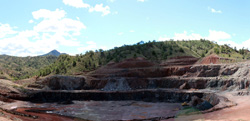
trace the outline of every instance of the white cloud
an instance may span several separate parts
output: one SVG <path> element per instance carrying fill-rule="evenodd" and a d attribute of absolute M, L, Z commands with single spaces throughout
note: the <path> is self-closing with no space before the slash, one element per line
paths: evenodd
<path fill-rule="evenodd" d="M 209 30 L 209 35 L 210 36 L 206 37 L 206 39 L 216 41 L 228 39 L 231 39 L 231 35 L 225 32 L 221 31 Z"/>
<path fill-rule="evenodd" d="M 102 3 L 100 4 L 96 4 L 94 7 L 89 5 L 90 4 L 85 3 L 84 4 L 82 0 L 63 0 L 63 3 L 66 5 L 72 6 L 78 8 L 88 8 L 88 11 L 91 12 L 102 12 L 102 16 L 103 16 L 107 15 L 111 13 L 110 11 L 110 7 L 109 6 L 105 6 L 105 8 Z M 114 2 L 116 0 L 107 0 L 110 2 Z M 114 12 L 113 14 L 118 14 L 118 12 Z"/>
<path fill-rule="evenodd" d="M 102 12 L 102 16 L 104 16 L 110 14 L 110 7 L 109 6 L 105 6 L 104 8 L 103 4 L 96 4 L 95 7 L 91 7 L 89 10 L 89 12 L 94 12 L 94 11 L 98 12 Z"/>
<path fill-rule="evenodd" d="M 59 33 L 68 32 L 72 32 L 77 35 L 79 35 L 81 30 L 84 29 L 86 29 L 86 27 L 83 23 L 78 20 L 75 20 L 67 18 L 64 17 L 66 13 L 64 10 L 60 10 L 56 9 L 56 11 L 43 10 L 39 10 L 32 13 L 34 18 L 36 19 L 41 18 L 43 18 L 43 20 L 35 26 L 34 25 L 34 30 L 38 32 L 61 32 Z"/>
<path fill-rule="evenodd" d="M 172 39 L 177 40 L 198 40 L 196 39 L 200 40 L 198 39 L 202 38 L 202 36 L 198 34 L 193 33 L 189 35 L 188 36 L 186 31 L 183 32 L 185 33 L 175 33 L 175 37 Z"/>
<path fill-rule="evenodd" d="M 139 2 L 145 2 L 145 0 L 136 0 Z"/>
<path fill-rule="evenodd" d="M 185 31 L 182 33 L 176 33 L 175 32 L 174 37 L 169 37 L 165 35 L 158 38 L 160 39 L 157 40 L 162 41 L 167 41 L 171 39 L 175 40 L 197 40 L 204 39 L 217 42 L 217 43 L 221 45 L 228 44 L 232 47 L 237 47 L 237 49 L 239 49 L 243 47 L 248 48 L 250 48 L 250 39 L 245 41 L 241 43 L 237 42 L 237 43 L 231 40 L 231 35 L 223 31 L 210 30 L 207 32 L 209 32 L 208 36 L 202 36 L 199 34 L 195 33 L 191 33 L 189 34 Z"/>
<path fill-rule="evenodd" d="M 242 43 L 237 43 L 231 40 L 225 40 L 223 41 L 218 41 L 217 43 L 221 45 L 222 45 L 226 44 L 231 46 L 232 47 L 237 47 L 235 48 L 240 49 L 245 46 L 246 47 L 249 45 L 245 45 L 246 41 Z M 250 44 L 250 43 L 249 42 L 249 44 Z"/>
<path fill-rule="evenodd" d="M 36 18 L 43 18 L 43 20 L 35 26 L 34 27 L 34 31 L 38 32 L 42 32 L 44 33 L 48 32 L 51 34 L 45 36 L 50 38 L 48 39 L 51 41 L 55 41 L 55 43 L 67 46 L 75 46 L 79 45 L 79 42 L 74 41 L 74 40 L 73 36 L 78 35 L 80 35 L 80 31 L 83 29 L 86 29 L 86 27 L 83 23 L 78 20 L 74 20 L 69 18 L 65 18 L 66 13 L 64 10 L 60 10 L 56 9 L 56 11 L 42 10 L 42 12 L 41 11 L 41 10 L 33 12 L 33 17 Z M 55 14 L 59 14 L 56 16 L 51 16 Z M 36 15 L 40 13 L 42 13 L 43 14 L 38 15 Z M 44 14 L 45 12 L 46 14 L 46 15 Z"/>
<path fill-rule="evenodd" d="M 18 36 L 22 38 L 27 38 L 35 36 L 38 36 L 39 34 L 40 33 L 30 30 L 24 30 L 26 31 L 22 31 L 18 33 Z"/>
<path fill-rule="evenodd" d="M 75 32 L 73 33 L 79 35 L 80 31 L 80 30 L 85 29 L 86 29 L 86 27 L 83 23 L 78 20 L 74 20 L 67 18 L 62 18 L 64 19 L 56 20 L 52 20 L 54 19 L 48 20 L 44 20 L 42 21 L 34 27 L 34 30 L 40 32 Z"/>
<path fill-rule="evenodd" d="M 82 30 L 86 28 L 86 27 L 83 23 L 78 20 L 75 20 L 68 18 L 65 17 L 66 12 L 62 10 L 58 10 L 52 11 L 43 9 L 33 12 L 32 14 L 36 22 L 37 18 L 42 20 L 36 24 L 33 28 L 33 30 L 17 31 L 17 32 L 12 30 L 13 27 L 9 27 L 11 26 L 7 24 L 0 24 L 0 32 L 1 30 L 0 37 L 0 54 L 5 54 L 23 56 L 31 56 L 43 54 L 53 49 L 57 49 L 60 45 L 71 47 L 69 46 L 79 47 L 81 42 L 76 40 L 75 36 L 80 35 L 81 31 Z M 11 36 L 5 36 L 9 34 L 14 34 Z"/>
<path fill-rule="evenodd" d="M 32 16 L 33 14 L 34 19 L 41 19 L 39 18 L 48 19 L 60 19 L 64 17 L 65 17 L 66 13 L 64 10 L 62 10 L 56 9 L 55 11 L 51 11 L 46 9 L 40 9 L 40 10 L 32 12 Z"/>
<path fill-rule="evenodd" d="M 85 3 L 81 0 L 63 0 L 63 2 L 66 6 L 67 5 L 78 8 L 89 8 L 90 6 L 90 5 Z"/>
<path fill-rule="evenodd" d="M 34 23 L 34 21 L 33 20 L 29 20 L 29 23 Z"/>
<path fill-rule="evenodd" d="M 216 10 L 213 8 L 208 7 L 209 10 L 213 13 L 222 13 L 222 11 L 220 10 Z"/>
<path fill-rule="evenodd" d="M 39 33 L 34 31 L 28 30 L 20 32 L 15 36 L 8 38 L 6 38 L 0 39 L 1 44 L 0 45 L 0 50 L 1 54 L 15 55 L 20 56 L 33 56 L 43 54 L 57 48 L 62 45 L 67 46 L 79 46 L 80 42 L 71 40 L 72 39 L 66 39 L 66 35 L 65 37 L 62 33 L 57 33 L 53 34 L 49 33 Z"/>
<path fill-rule="evenodd" d="M 0 38 L 2 38 L 6 36 L 7 35 L 9 35 L 17 33 L 17 32 L 12 29 L 14 28 L 9 26 L 11 25 L 7 24 L 4 24 L 0 23 Z"/>
<path fill-rule="evenodd" d="M 243 47 L 246 48 L 250 49 L 250 37 L 248 40 L 244 41 L 240 44 L 238 45 L 240 45 L 239 48 L 236 46 L 238 49 L 243 48 Z"/>
<path fill-rule="evenodd" d="M 176 33 L 175 32 L 174 37 L 170 38 L 168 37 L 166 37 L 166 35 L 162 37 L 158 37 L 160 38 L 157 40 L 161 41 L 164 41 L 172 39 L 175 40 L 201 40 L 199 39 L 204 38 L 200 35 L 195 33 L 191 33 L 189 36 L 185 30 L 184 33 Z"/>
<path fill-rule="evenodd" d="M 30 38 L 38 35 L 39 34 L 33 31 L 23 31 L 21 32 L 20 32 L 15 36 L 7 38 L 0 39 L 1 44 L 0 45 L 0 50 L 1 54 L 6 54 L 22 56 L 33 55 L 38 51 L 39 51 L 40 46 L 44 46 L 42 45 L 38 45 L 38 43 L 36 42 L 32 42 L 28 39 Z M 44 49 L 43 47 L 42 49 Z"/>

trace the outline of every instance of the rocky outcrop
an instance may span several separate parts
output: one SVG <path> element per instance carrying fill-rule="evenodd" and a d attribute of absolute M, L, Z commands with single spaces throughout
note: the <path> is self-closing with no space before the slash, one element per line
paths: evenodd
<path fill-rule="evenodd" d="M 122 78 L 114 80 L 110 79 L 108 80 L 104 88 L 103 88 L 100 90 L 107 91 L 125 91 L 123 90 L 127 91 L 125 90 L 131 90 L 131 89 L 128 83 L 125 78 Z"/>
<path fill-rule="evenodd" d="M 14 83 L 12 81 L 6 80 L 0 80 L 0 101 L 7 102 L 13 102 L 15 100 L 28 100 L 28 97 L 26 93 L 26 89 L 22 86 Z"/>
<path fill-rule="evenodd" d="M 216 65 L 212 66 L 198 66 L 198 70 L 197 68 L 196 71 L 199 71 L 198 77 L 214 77 L 219 76 L 220 66 Z"/>
<path fill-rule="evenodd" d="M 80 90 L 85 88 L 86 86 L 85 79 L 86 81 L 85 77 L 78 76 L 78 77 L 69 76 L 65 76 L 55 75 L 56 76 L 51 76 L 40 80 L 34 83 L 41 85 L 42 85 L 42 88 L 48 90 Z"/>
<path fill-rule="evenodd" d="M 227 65 L 229 66 L 222 66 L 221 71 L 221 75 L 224 76 L 232 75 L 236 72 L 238 71 L 239 67 L 237 66 L 231 65 Z"/>

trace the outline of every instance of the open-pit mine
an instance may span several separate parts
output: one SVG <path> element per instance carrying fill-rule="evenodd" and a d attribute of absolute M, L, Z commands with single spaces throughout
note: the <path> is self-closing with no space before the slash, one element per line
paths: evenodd
<path fill-rule="evenodd" d="M 249 92 L 250 81 L 249 76 L 250 62 L 240 62 L 236 63 L 231 60 L 220 58 L 215 55 L 213 55 L 200 59 L 189 56 L 185 56 L 175 57 L 159 63 L 152 62 L 141 58 L 128 59 L 118 63 L 111 62 L 104 66 L 85 74 L 70 76 L 66 76 L 56 75 L 44 77 L 36 77 L 29 79 L 19 81 L 16 83 L 6 80 L 0 80 L 0 105 L 2 117 L 7 120 L 40 121 L 80 121 L 95 120 L 99 121 L 108 120 L 135 120 L 133 121 L 146 120 L 187 121 L 198 120 L 196 121 L 211 120 L 230 120 L 234 121 L 245 120 L 250 120 L 250 115 L 248 114 L 250 107 L 250 103 L 248 103 L 250 99 Z"/>

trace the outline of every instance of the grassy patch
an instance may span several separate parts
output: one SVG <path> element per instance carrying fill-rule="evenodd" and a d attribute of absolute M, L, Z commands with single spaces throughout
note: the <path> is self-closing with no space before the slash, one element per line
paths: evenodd
<path fill-rule="evenodd" d="M 191 106 L 186 106 L 184 107 L 183 108 L 183 109 L 179 111 L 178 115 L 177 116 L 178 119 L 178 116 L 184 116 L 196 114 L 200 114 L 200 110 L 197 109 Z"/>

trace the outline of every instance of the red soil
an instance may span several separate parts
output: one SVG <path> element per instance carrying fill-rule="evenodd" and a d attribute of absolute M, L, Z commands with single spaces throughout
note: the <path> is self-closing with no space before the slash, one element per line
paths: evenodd
<path fill-rule="evenodd" d="M 178 70 L 180 66 L 185 68 L 187 67 L 188 69 L 190 64 L 191 65 L 195 64 L 198 60 L 199 59 L 191 56 L 179 56 L 177 57 L 173 57 L 166 61 L 161 61 L 163 62 L 159 64 L 143 59 L 144 58 L 128 59 L 118 63 L 111 62 L 105 66 L 98 69 L 94 72 L 90 74 L 91 76 L 96 77 L 100 77 L 112 75 L 118 75 L 128 77 L 132 77 L 136 76 L 143 77 L 159 77 L 172 75 L 169 73 L 174 73 L 176 69 L 177 70 Z"/>
<path fill-rule="evenodd" d="M 26 121 L 78 121 L 74 118 L 73 118 L 62 116 L 57 115 L 53 114 L 42 113 L 28 112 L 25 110 L 33 110 L 31 109 L 35 110 L 33 109 L 40 110 L 49 110 L 47 109 L 31 108 L 18 108 L 16 111 L 20 113 L 27 114 L 34 116 L 38 116 L 38 118 L 36 119 L 28 117 L 20 116 L 16 116 L 19 118 Z"/>
<path fill-rule="evenodd" d="M 139 58 L 135 58 L 127 59 L 123 61 L 118 63 L 114 63 L 114 62 L 109 63 L 107 67 L 110 68 L 139 68 L 146 67 L 150 67 L 155 65 L 154 63 L 144 59 L 145 58 L 137 57 Z"/>
<path fill-rule="evenodd" d="M 173 57 L 167 60 L 162 62 L 160 65 L 163 66 L 179 66 L 188 65 L 192 65 L 196 63 L 199 59 L 200 58 L 196 58 L 192 56 L 176 56 L 178 57 Z"/>
<path fill-rule="evenodd" d="M 219 59 L 220 61 L 220 57 L 218 55 L 214 54 L 213 54 L 211 55 L 210 55 L 206 57 L 204 57 L 200 63 L 203 64 L 219 64 L 220 63 Z"/>

